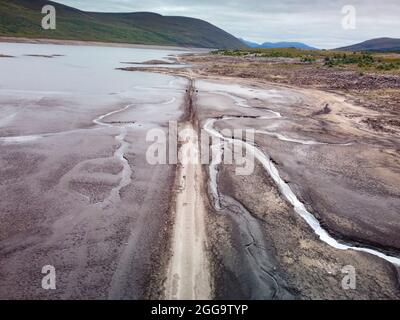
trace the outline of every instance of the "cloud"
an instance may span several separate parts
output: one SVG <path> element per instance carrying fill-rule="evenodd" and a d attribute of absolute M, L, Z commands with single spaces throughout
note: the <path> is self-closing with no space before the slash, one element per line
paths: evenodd
<path fill-rule="evenodd" d="M 300 41 L 321 48 L 332 48 L 347 45 L 377 37 L 400 37 L 400 2 L 396 0 L 383 0 L 379 2 L 375 0 L 249 0 L 245 1 L 227 0 L 204 0 L 200 1 L 188 0 L 148 0 L 144 1 L 130 0 L 55 0 L 59 2 L 84 10 L 110 12 L 125 12 L 148 11 L 166 15 L 181 15 L 203 19 L 239 37 L 258 42 L 273 41 Z M 342 26 L 342 7 L 349 4 L 356 8 L 356 30 L 345 30 Z"/>

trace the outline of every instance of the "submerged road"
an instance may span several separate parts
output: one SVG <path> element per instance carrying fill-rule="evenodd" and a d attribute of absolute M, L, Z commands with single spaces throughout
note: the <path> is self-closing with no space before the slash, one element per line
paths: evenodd
<path fill-rule="evenodd" d="M 205 227 L 206 208 L 202 182 L 203 182 L 202 169 L 200 162 L 200 157 L 197 134 L 194 127 L 190 122 L 186 122 L 180 127 L 181 137 L 183 140 L 180 150 L 181 165 L 179 167 L 177 177 L 177 184 L 175 207 L 175 219 L 174 230 L 172 238 L 172 255 L 168 272 L 166 287 L 166 299 L 191 300 L 199 299 L 203 300 L 211 298 L 211 280 L 210 269 L 206 247 L 207 241 Z"/>
<path fill-rule="evenodd" d="M 172 254 L 167 273 L 167 280 L 165 290 L 167 299 L 180 300 L 193 300 L 198 299 L 203 300 L 212 298 L 211 287 L 211 279 L 209 259 L 207 252 L 207 241 L 205 223 L 207 211 L 205 206 L 207 199 L 204 193 L 202 169 L 200 157 L 199 139 L 193 117 L 193 96 L 194 92 L 193 81 L 190 78 L 186 96 L 186 121 L 179 124 L 178 132 L 178 139 L 180 146 L 178 153 L 179 163 L 175 186 L 175 200 L 173 204 L 175 221 L 172 237 Z"/>

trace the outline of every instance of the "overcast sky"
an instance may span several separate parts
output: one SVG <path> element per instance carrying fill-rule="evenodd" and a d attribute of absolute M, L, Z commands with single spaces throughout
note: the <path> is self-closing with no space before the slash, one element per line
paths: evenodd
<path fill-rule="evenodd" d="M 299 41 L 321 48 L 334 48 L 378 37 L 391 37 L 400 38 L 400 0 L 242 0 L 104 0 L 55 0 L 57 2 L 69 5 L 83 10 L 109 12 L 128 12 L 145 11 L 154 12 L 165 15 L 176 15 L 201 18 L 221 28 L 237 37 L 261 43 L 268 41 Z M 342 24 L 342 8 L 346 5 L 353 5 L 356 10 L 356 29 L 343 29 Z"/>

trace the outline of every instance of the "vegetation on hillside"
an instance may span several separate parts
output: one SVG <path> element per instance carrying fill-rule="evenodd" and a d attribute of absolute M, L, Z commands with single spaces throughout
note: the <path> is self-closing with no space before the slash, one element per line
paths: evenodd
<path fill-rule="evenodd" d="M 100 13 L 84 12 L 73 8 L 49 1 L 41 0 L 0 0 L 0 36 L 5 36 L 35 38 L 46 38 L 55 39 L 112 42 L 139 44 L 183 46 L 188 47 L 221 48 L 239 48 L 244 46 L 238 39 L 226 32 L 202 20 L 183 17 L 169 17 L 151 13 Z M 51 4 L 56 7 L 57 17 L 57 30 L 42 30 L 41 25 L 42 16 L 41 9 L 45 4 Z"/>

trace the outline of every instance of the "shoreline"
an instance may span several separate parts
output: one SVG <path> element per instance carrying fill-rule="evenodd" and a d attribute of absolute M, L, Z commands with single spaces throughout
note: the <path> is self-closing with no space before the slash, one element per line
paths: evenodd
<path fill-rule="evenodd" d="M 75 40 L 64 40 L 56 39 L 36 38 L 14 37 L 8 37 L 0 36 L 0 43 L 12 43 L 35 44 L 42 44 L 63 45 L 86 46 L 109 47 L 123 48 L 144 49 L 165 50 L 186 51 L 207 52 L 211 49 L 203 48 L 186 47 L 174 46 L 153 45 L 139 44 L 119 43 L 111 42 L 91 41 Z"/>

